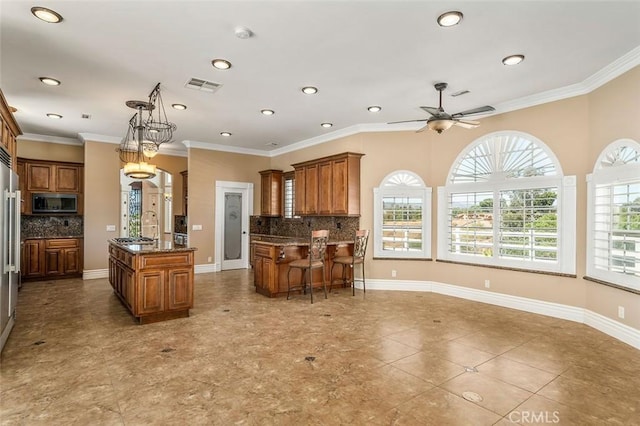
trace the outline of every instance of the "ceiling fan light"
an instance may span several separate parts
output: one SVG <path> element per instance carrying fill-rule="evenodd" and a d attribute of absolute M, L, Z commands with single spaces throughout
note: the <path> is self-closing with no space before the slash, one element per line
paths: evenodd
<path fill-rule="evenodd" d="M 437 18 L 437 22 L 440 26 L 445 27 L 449 27 L 454 26 L 460 23 L 463 17 L 462 13 L 458 11 L 450 11 L 442 14 Z"/>
<path fill-rule="evenodd" d="M 506 57 L 501 60 L 504 65 L 511 66 L 519 64 L 525 59 L 524 55 L 518 54 L 516 55 L 511 55 Z"/>
<path fill-rule="evenodd" d="M 429 129 L 434 131 L 438 133 L 439 134 L 446 130 L 447 130 L 453 126 L 454 122 L 453 120 L 441 119 L 437 119 L 439 120 L 434 120 L 428 121 L 427 126 Z"/>

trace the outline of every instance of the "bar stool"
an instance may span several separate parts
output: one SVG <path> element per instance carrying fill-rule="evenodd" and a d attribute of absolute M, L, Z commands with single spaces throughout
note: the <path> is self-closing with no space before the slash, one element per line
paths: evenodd
<path fill-rule="evenodd" d="M 329 235 L 329 230 L 312 231 L 309 246 L 309 252 L 307 258 L 295 260 L 289 263 L 289 267 L 287 275 L 288 290 L 287 293 L 287 301 L 289 298 L 291 288 L 290 279 L 290 274 L 293 268 L 302 269 L 302 288 L 306 295 L 307 281 L 307 273 L 308 275 L 308 283 L 311 295 L 311 303 L 313 303 L 313 277 L 312 275 L 313 269 L 322 268 L 322 281 L 325 297 L 327 299 L 327 292 L 325 280 L 325 256 Z"/>
<path fill-rule="evenodd" d="M 333 277 L 333 268 L 338 264 L 342 266 L 342 274 L 343 284 L 347 282 L 346 277 L 347 265 L 350 269 L 351 273 L 351 278 L 350 283 L 353 289 L 353 294 L 355 297 L 355 265 L 362 265 L 362 278 L 358 280 L 362 282 L 364 291 L 366 294 L 365 275 L 365 256 L 369 234 L 369 230 L 357 230 L 355 233 L 354 243 L 352 256 L 339 256 L 332 259 L 333 263 L 332 266 L 331 277 Z M 330 291 L 332 286 L 332 282 L 331 280 Z"/>

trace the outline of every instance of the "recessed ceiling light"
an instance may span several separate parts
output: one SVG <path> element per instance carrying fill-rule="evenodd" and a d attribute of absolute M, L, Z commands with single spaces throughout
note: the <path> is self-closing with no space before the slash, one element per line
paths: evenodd
<path fill-rule="evenodd" d="M 47 85 L 53 86 L 57 86 L 61 84 L 62 83 L 58 80 L 53 78 L 47 77 L 40 77 L 39 80 L 43 83 Z"/>
<path fill-rule="evenodd" d="M 62 16 L 56 12 L 50 9 L 42 7 L 31 7 L 31 13 L 38 18 L 48 23 L 58 23 L 64 20 Z"/>
<path fill-rule="evenodd" d="M 232 133 L 228 132 L 221 132 L 220 135 L 226 137 L 228 137 L 232 135 Z"/>
<path fill-rule="evenodd" d="M 437 18 L 437 22 L 440 26 L 445 27 L 449 27 L 457 25 L 461 21 L 463 17 L 462 13 L 458 11 L 450 11 L 444 13 Z"/>
<path fill-rule="evenodd" d="M 262 109 L 261 112 L 264 115 L 272 115 L 276 112 L 270 109 Z"/>
<path fill-rule="evenodd" d="M 230 62 L 224 59 L 213 59 L 212 62 L 213 67 L 222 70 L 226 70 L 230 68 L 232 66 Z"/>
<path fill-rule="evenodd" d="M 63 118 L 63 116 L 59 114 L 51 113 L 46 113 L 47 117 L 54 119 L 59 119 Z"/>
<path fill-rule="evenodd" d="M 367 108 L 369 112 L 379 112 L 382 108 L 379 106 L 370 106 Z"/>
<path fill-rule="evenodd" d="M 520 63 L 525 59 L 524 55 L 518 54 L 516 55 L 511 55 L 506 57 L 502 59 L 502 63 L 505 65 L 516 65 Z"/>
<path fill-rule="evenodd" d="M 333 126 L 333 124 L 331 123 L 326 122 L 321 124 L 321 126 L 324 128 L 329 128 Z"/>
<path fill-rule="evenodd" d="M 315 87 L 311 86 L 307 86 L 302 88 L 302 92 L 306 94 L 314 94 L 318 92 L 318 89 Z"/>
<path fill-rule="evenodd" d="M 187 108 L 187 106 L 183 104 L 175 103 L 177 104 L 172 104 L 172 108 L 176 109 L 177 110 L 186 110 Z"/>

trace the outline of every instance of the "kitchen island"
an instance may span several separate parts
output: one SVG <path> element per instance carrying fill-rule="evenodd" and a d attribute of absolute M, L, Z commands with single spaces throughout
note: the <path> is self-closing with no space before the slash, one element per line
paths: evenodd
<path fill-rule="evenodd" d="M 115 293 L 141 325 L 143 324 L 189 316 L 189 309 L 193 307 L 194 291 L 194 248 L 175 244 L 171 241 L 160 240 L 126 239 L 121 238 L 109 240 L 109 279 Z"/>
<path fill-rule="evenodd" d="M 287 283 L 288 265 L 291 261 L 307 257 L 309 241 L 303 239 L 262 236 L 252 241 L 252 258 L 254 270 L 254 281 L 256 292 L 271 297 L 286 296 L 288 284 Z M 325 262 L 325 276 L 327 288 L 332 284 L 334 288 L 344 286 L 341 267 L 336 267 L 331 276 L 332 258 L 336 256 L 350 256 L 353 251 L 353 241 L 329 241 L 327 248 Z M 302 281 L 302 271 L 296 268 L 290 274 L 292 287 L 299 286 Z M 313 282 L 314 288 L 322 288 L 322 269 L 315 269 L 313 273 Z M 347 269 L 346 278 L 349 282 L 351 271 Z"/>

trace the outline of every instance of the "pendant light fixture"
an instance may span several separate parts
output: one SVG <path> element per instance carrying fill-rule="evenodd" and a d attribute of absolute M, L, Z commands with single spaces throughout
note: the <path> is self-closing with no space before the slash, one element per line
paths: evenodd
<path fill-rule="evenodd" d="M 127 132 L 118 149 L 120 159 L 124 164 L 124 174 L 134 179 L 148 179 L 156 176 L 156 166 L 147 161 L 156 155 L 161 144 L 172 142 L 174 131 L 178 128 L 175 124 L 168 121 L 160 92 L 160 83 L 158 83 L 149 96 L 149 101 L 130 100 L 126 102 L 127 106 L 137 111 L 129 121 Z"/>

